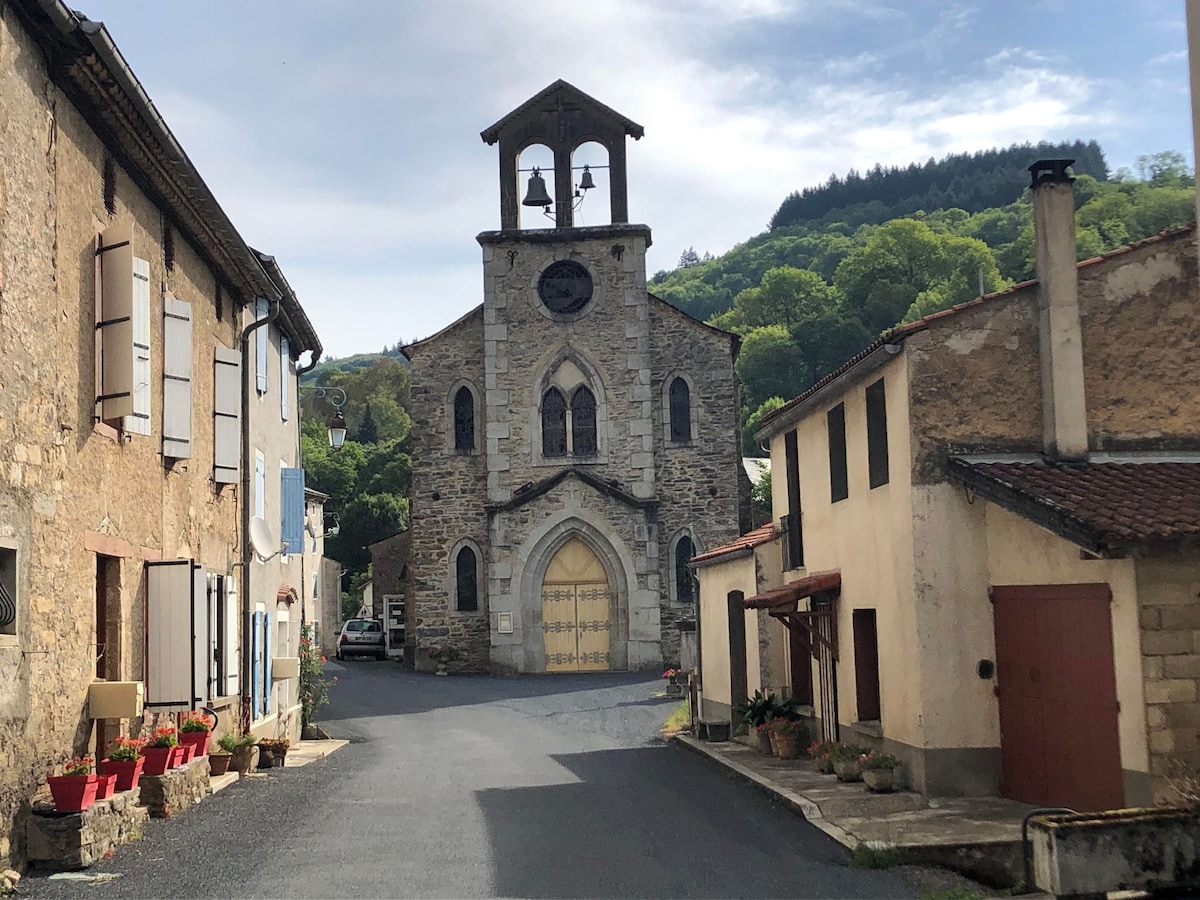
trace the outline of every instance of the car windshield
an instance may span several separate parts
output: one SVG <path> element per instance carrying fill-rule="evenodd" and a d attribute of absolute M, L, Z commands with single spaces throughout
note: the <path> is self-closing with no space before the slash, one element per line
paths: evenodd
<path fill-rule="evenodd" d="M 346 623 L 345 628 L 346 632 L 377 632 L 381 630 L 381 626 L 378 622 L 366 620 L 352 620 Z"/>

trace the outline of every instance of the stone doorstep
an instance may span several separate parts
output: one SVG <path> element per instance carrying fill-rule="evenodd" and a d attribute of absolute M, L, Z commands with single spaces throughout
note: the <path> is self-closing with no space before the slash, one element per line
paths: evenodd
<path fill-rule="evenodd" d="M 1020 846 L 1021 820 L 1032 806 L 994 797 L 966 798 L 932 798 L 910 792 L 871 794 L 860 783 L 842 783 L 818 772 L 809 760 L 780 761 L 734 741 L 711 745 L 680 734 L 674 741 L 723 765 L 802 815 L 806 820 L 851 850 L 862 844 L 900 849 L 907 861 L 922 864 L 939 865 L 989 882 L 1014 884 L 1022 878 Z"/>
<path fill-rule="evenodd" d="M 209 795 L 214 794 L 233 784 L 238 780 L 239 776 L 236 771 L 228 771 L 224 774 L 218 776 L 209 774 Z"/>
<path fill-rule="evenodd" d="M 347 745 L 348 740 L 332 739 L 322 740 L 302 741 L 295 747 L 288 750 L 284 763 L 285 768 L 300 767 L 325 757 Z"/>

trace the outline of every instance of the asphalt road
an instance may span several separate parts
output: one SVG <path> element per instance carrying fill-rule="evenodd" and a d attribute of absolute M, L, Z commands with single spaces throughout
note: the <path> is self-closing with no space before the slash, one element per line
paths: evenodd
<path fill-rule="evenodd" d="M 892 872 L 849 869 L 843 848 L 795 815 L 696 755 L 657 740 L 657 731 L 674 702 L 653 698 L 662 682 L 642 675 L 549 676 L 502 679 L 420 676 L 402 672 L 391 662 L 330 662 L 329 669 L 340 677 L 320 721 L 332 735 L 353 742 L 327 759 L 239 782 L 174 820 L 150 822 L 143 841 L 122 848 L 88 873 L 121 873 L 117 880 L 98 884 L 55 881 L 34 874 L 21 881 L 22 893 L 34 897 L 640 897 L 913 897 L 912 890 Z"/>

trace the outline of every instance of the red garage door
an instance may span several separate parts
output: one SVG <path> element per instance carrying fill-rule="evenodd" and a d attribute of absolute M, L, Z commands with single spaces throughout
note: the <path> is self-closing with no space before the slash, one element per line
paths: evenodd
<path fill-rule="evenodd" d="M 1000 586 L 993 589 L 1002 765 L 1001 793 L 1006 797 L 1043 806 L 1063 806 L 1081 811 L 1120 808 L 1124 802 L 1118 731 L 1109 588 L 1106 584 Z"/>

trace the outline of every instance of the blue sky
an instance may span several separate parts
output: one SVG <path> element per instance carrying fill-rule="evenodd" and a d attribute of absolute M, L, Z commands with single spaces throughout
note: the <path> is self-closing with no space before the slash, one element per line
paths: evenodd
<path fill-rule="evenodd" d="M 204 0 L 73 0 L 73 6 L 106 25 L 160 111 L 249 243 L 277 257 L 331 353 L 342 356 L 430 335 L 481 301 L 482 275 L 476 233 L 499 227 L 496 151 L 479 140 L 479 131 L 561 76 L 646 127 L 645 138 L 629 145 L 630 218 L 654 229 L 648 269 L 670 268 L 687 246 L 716 254 L 760 231 L 787 193 L 843 172 L 1026 141 L 1096 138 L 1115 169 L 1143 154 L 1176 148 L 1192 158 L 1183 0 L 948 0 L 586 0 Z M 584 221 L 594 225 L 605 211 L 589 198 Z"/>

